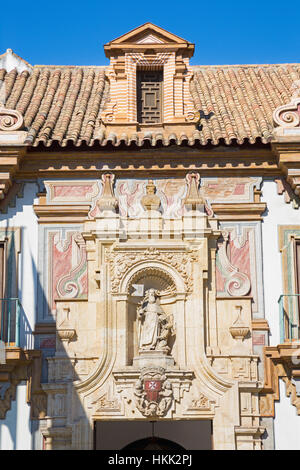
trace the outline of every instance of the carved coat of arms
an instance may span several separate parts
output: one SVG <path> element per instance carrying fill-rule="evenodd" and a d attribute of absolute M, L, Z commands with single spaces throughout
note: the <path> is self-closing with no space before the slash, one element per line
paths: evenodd
<path fill-rule="evenodd" d="M 155 368 L 149 368 L 143 369 L 141 374 L 135 385 L 134 394 L 137 407 L 144 416 L 162 416 L 166 414 L 172 404 L 173 398 L 173 391 L 171 382 L 166 379 L 165 370 L 160 367 Z"/>

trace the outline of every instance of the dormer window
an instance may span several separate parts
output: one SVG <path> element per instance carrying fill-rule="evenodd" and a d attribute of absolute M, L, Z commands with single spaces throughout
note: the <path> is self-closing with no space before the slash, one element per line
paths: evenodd
<path fill-rule="evenodd" d="M 135 29 L 106 44 L 104 48 L 106 56 L 110 59 L 110 65 L 106 70 L 106 76 L 110 84 L 109 100 L 101 114 L 101 120 L 106 132 L 116 135 L 124 133 L 123 125 L 130 126 L 131 132 L 143 132 L 145 127 L 161 127 L 181 123 L 181 132 L 196 128 L 191 120 L 194 110 L 193 102 L 189 98 L 189 87 L 193 72 L 188 63 L 194 51 L 194 45 L 189 42 L 150 23 L 147 23 Z"/>
<path fill-rule="evenodd" d="M 137 121 L 142 124 L 148 124 L 161 123 L 163 119 L 162 118 L 163 87 L 163 70 L 137 70 Z"/>

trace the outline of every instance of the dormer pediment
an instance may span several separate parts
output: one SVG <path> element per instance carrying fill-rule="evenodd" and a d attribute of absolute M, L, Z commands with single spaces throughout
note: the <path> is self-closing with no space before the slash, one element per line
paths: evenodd
<path fill-rule="evenodd" d="M 183 49 L 190 58 L 193 54 L 194 50 L 194 44 L 191 43 L 182 38 L 159 27 L 151 23 L 147 23 L 111 41 L 104 45 L 105 55 L 110 58 L 116 51 L 125 53 L 129 51 L 143 51 L 153 47 L 155 50 L 159 50 L 163 49 L 164 51 L 169 50 L 177 51 Z"/>

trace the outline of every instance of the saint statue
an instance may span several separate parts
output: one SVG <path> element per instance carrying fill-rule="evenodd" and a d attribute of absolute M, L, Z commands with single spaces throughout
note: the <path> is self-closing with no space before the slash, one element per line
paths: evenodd
<path fill-rule="evenodd" d="M 139 351 L 148 350 L 158 350 L 166 352 L 169 352 L 170 348 L 167 344 L 168 337 L 173 333 L 173 326 L 171 317 L 166 315 L 159 303 L 159 292 L 152 288 L 147 291 L 145 296 L 138 308 L 137 312 L 139 321 Z"/>

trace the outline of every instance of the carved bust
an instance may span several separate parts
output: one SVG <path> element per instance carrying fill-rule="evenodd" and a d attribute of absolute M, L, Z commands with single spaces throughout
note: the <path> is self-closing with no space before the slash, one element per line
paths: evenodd
<path fill-rule="evenodd" d="M 158 210 L 160 205 L 160 199 L 156 194 L 156 189 L 155 185 L 152 180 L 149 180 L 148 184 L 146 186 L 146 195 L 142 197 L 141 202 L 141 203 L 143 207 L 146 211 L 151 210 Z"/>

